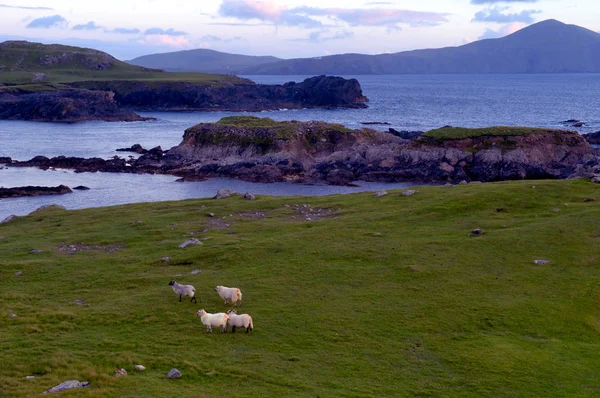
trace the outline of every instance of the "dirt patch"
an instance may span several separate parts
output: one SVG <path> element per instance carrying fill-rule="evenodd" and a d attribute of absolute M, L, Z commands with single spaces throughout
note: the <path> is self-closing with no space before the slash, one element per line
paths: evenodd
<path fill-rule="evenodd" d="M 123 244 L 103 245 L 87 245 L 82 242 L 78 243 L 70 244 L 62 244 L 58 249 L 58 251 L 63 253 L 70 254 L 74 254 L 78 252 L 89 251 L 101 251 L 107 253 L 113 253 L 117 252 L 121 250 L 125 247 Z"/>
<path fill-rule="evenodd" d="M 266 214 L 267 213 L 258 211 L 259 212 L 252 212 L 240 213 L 237 215 L 238 217 L 255 219 L 259 219 L 266 218 Z"/>
<path fill-rule="evenodd" d="M 296 212 L 297 216 L 292 216 L 292 220 L 299 221 L 312 221 L 325 219 L 330 218 L 334 218 L 336 214 L 336 210 L 329 208 L 315 208 L 308 204 L 299 204 L 290 207 Z"/>

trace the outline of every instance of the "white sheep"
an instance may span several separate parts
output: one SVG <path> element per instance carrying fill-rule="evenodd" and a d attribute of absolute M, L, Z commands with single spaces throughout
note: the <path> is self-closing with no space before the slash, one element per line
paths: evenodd
<path fill-rule="evenodd" d="M 236 306 L 241 304 L 242 298 L 242 294 L 239 288 L 231 288 L 223 286 L 216 286 L 215 289 L 218 293 L 220 297 L 224 300 L 224 304 L 230 302 Z"/>
<path fill-rule="evenodd" d="M 221 327 L 222 333 L 225 333 L 227 329 L 228 315 L 224 313 L 220 313 L 212 314 L 208 313 L 203 309 L 200 310 L 195 314 L 201 318 L 201 322 L 205 325 L 207 329 L 206 333 L 212 333 L 212 327 Z"/>
<path fill-rule="evenodd" d="M 178 284 L 175 280 L 171 280 L 169 284 L 172 288 L 175 293 L 179 295 L 179 299 L 180 303 L 182 300 L 182 296 L 190 296 L 191 298 L 190 302 L 198 303 L 197 302 L 195 295 L 195 293 L 196 289 L 191 285 L 182 285 Z"/>
<path fill-rule="evenodd" d="M 232 309 L 227 312 L 227 314 L 229 317 L 229 323 L 232 327 L 232 333 L 236 333 L 235 332 L 236 327 L 241 327 L 246 328 L 246 333 L 253 330 L 253 323 L 252 318 L 249 314 L 244 314 L 238 315 L 235 310 Z"/>

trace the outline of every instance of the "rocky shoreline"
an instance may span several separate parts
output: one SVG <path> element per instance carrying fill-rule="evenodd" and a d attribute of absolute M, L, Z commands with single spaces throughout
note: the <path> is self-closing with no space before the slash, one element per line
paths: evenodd
<path fill-rule="evenodd" d="M 368 99 L 363 95 L 359 82 L 355 79 L 327 76 L 316 76 L 299 83 L 290 82 L 282 85 L 246 84 L 238 84 L 206 85 L 182 82 L 153 82 L 120 80 L 108 81 L 87 81 L 63 84 L 66 89 L 54 91 L 24 92 L 0 92 L 0 119 L 57 122 L 75 122 L 96 120 L 109 121 L 140 121 L 152 119 L 139 116 L 135 111 L 257 111 L 285 109 L 320 108 L 366 108 Z"/>
<path fill-rule="evenodd" d="M 339 125 L 321 122 L 279 122 L 251 117 L 225 118 L 216 123 L 203 123 L 186 130 L 181 144 L 168 150 L 158 147 L 147 150 L 138 145 L 126 149 L 143 154 L 137 159 L 124 159 L 116 156 L 110 159 L 69 157 L 61 156 L 50 158 L 38 156 L 26 161 L 6 160 L 6 166 L 70 169 L 79 172 L 110 172 L 148 174 L 168 174 L 178 176 L 184 181 L 199 180 L 215 177 L 226 177 L 255 182 L 287 182 L 317 184 L 347 185 L 359 180 L 378 182 L 416 182 L 457 183 L 463 181 L 490 181 L 592 177 L 600 172 L 600 153 L 575 131 L 534 129 L 521 135 L 487 135 L 457 139 L 440 139 L 413 132 L 405 139 L 393 132 L 381 132 L 368 129 L 351 130 Z"/>
<path fill-rule="evenodd" d="M 0 187 L 0 199 L 8 198 L 25 197 L 31 196 L 54 195 L 61 195 L 73 192 L 68 186 L 61 185 L 54 187 L 30 186 L 17 187 L 9 188 Z"/>

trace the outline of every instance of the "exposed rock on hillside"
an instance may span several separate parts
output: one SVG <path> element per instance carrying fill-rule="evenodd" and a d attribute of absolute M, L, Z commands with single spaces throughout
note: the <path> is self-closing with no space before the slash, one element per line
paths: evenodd
<path fill-rule="evenodd" d="M 74 90 L 72 91 L 61 91 L 33 93 L 21 95 L 0 94 L 0 119 L 59 122 L 75 122 L 93 120 L 116 121 L 133 121 L 150 120 L 138 115 L 130 109 L 122 108 L 114 98 L 114 94 L 110 92 L 83 90 Z"/>
<path fill-rule="evenodd" d="M 116 101 L 121 105 L 138 110 L 169 110 L 224 111 L 259 111 L 266 110 L 312 108 L 366 108 L 367 97 L 363 96 L 361 87 L 357 79 L 345 79 L 340 77 L 316 76 L 299 83 L 290 82 L 283 85 L 236 84 L 212 86 L 183 82 L 106 81 L 92 81 L 72 83 L 72 87 L 114 92 Z"/>

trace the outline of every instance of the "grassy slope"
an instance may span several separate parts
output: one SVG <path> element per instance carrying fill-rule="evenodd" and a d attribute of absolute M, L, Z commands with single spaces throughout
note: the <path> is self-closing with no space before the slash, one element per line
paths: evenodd
<path fill-rule="evenodd" d="M 223 200 L 191 200 L 66 212 L 54 210 L 0 225 L 0 330 L 0 385 L 5 396 L 30 396 L 68 379 L 91 380 L 91 388 L 64 396 L 108 397 L 175 396 L 496 396 L 508 397 L 593 396 L 600 394 L 599 276 L 600 190 L 587 181 L 531 181 L 447 187 L 422 187 L 410 198 L 395 192 L 376 200 L 370 193 L 316 198 L 260 198 L 253 202 L 234 197 Z M 240 287 L 244 293 L 244 310 L 254 316 L 255 330 L 252 334 L 206 335 L 194 312 L 201 307 L 213 312 L 227 310 L 212 288 L 218 284 Z M 294 210 L 295 203 L 336 210 L 336 218 L 305 222 Z M 196 286 L 199 304 L 179 303 L 167 283 L 173 279 Z M 92 245 L 125 245 L 115 253 L 93 250 L 69 255 L 58 251 L 62 243 Z M 203 245 L 180 250 L 177 246 L 192 235 L 209 238 Z M 161 376 L 174 366 L 183 371 L 183 379 L 172 381 Z M 239 213 L 265 211 L 265 219 L 244 217 Z M 118 379 L 110 374 L 124 366 L 131 374 Z M 148 367 L 144 373 L 130 372 L 137 362 Z M 227 217 L 228 229 L 217 228 L 218 217 Z M 473 238 L 468 233 L 479 226 L 487 233 Z M 550 265 L 533 265 L 534 259 L 550 259 Z M 169 264 L 159 261 L 164 255 L 173 258 Z M 39 376 L 32 381 L 22 378 L 31 373 Z M 199 275 L 187 274 L 195 268 L 203 270 Z M 43 249 L 44 253 L 30 254 L 30 249 Z M 86 300 L 82 307 L 73 301 Z"/>
<path fill-rule="evenodd" d="M 431 130 L 423 134 L 423 136 L 436 139 L 447 140 L 482 137 L 485 136 L 518 136 L 546 132 L 559 132 L 562 130 L 556 130 L 540 128 L 520 127 L 494 126 L 496 127 L 478 128 L 450 127 Z"/>
<path fill-rule="evenodd" d="M 17 44 L 6 48 L 0 48 L 0 64 L 5 68 L 0 70 L 0 85 L 7 84 L 19 87 L 6 88 L 2 90 L 13 90 L 17 88 L 27 91 L 31 86 L 33 91 L 39 91 L 39 86 L 45 86 L 47 90 L 60 89 L 60 84 L 82 81 L 133 80 L 168 82 L 177 81 L 182 81 L 200 84 L 219 84 L 225 82 L 243 82 L 236 76 L 199 73 L 169 73 L 157 70 L 138 67 L 115 59 L 103 53 L 93 50 L 75 47 L 56 45 L 47 46 L 31 43 L 21 46 Z M 40 60 L 45 56 L 59 56 L 64 53 L 74 53 L 76 57 L 54 65 L 41 65 Z M 90 64 L 106 62 L 105 61 L 112 58 L 113 65 L 110 69 L 100 70 L 89 69 Z M 39 73 L 43 73 L 46 75 L 43 82 L 34 82 L 34 76 Z"/>

